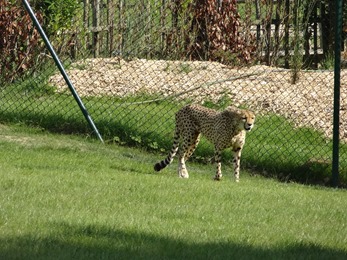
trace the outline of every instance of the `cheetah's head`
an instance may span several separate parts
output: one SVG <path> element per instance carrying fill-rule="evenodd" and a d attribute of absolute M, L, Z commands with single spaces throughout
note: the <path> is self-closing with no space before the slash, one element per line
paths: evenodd
<path fill-rule="evenodd" d="M 243 125 L 241 127 L 245 129 L 247 131 L 251 131 L 252 127 L 253 128 L 255 120 L 255 116 L 254 113 L 248 110 L 241 110 L 240 113 L 241 118 L 241 122 L 239 122 Z"/>

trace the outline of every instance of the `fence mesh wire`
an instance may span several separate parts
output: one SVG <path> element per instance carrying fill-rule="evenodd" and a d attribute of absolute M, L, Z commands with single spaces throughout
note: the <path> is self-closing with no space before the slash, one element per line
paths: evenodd
<path fill-rule="evenodd" d="M 331 180 L 332 146 L 333 92 L 334 87 L 332 22 L 327 18 L 333 11 L 330 1 L 193 1 L 146 0 L 136 1 L 111 0 L 75 1 L 43 3 L 32 1 L 32 6 L 67 70 L 68 75 L 104 139 L 111 143 L 142 146 L 152 150 L 164 152 L 170 148 L 173 136 L 175 111 L 189 103 L 198 103 L 217 109 L 222 109 L 229 105 L 251 109 L 257 114 L 256 128 L 248 135 L 242 161 L 243 166 L 283 179 L 293 179 L 305 182 L 328 184 Z M 37 126 L 57 132 L 93 134 L 46 49 L 27 17 L 22 4 L 18 2 L 0 7 L 2 35 L 1 55 L 0 120 L 4 122 L 18 122 Z M 347 75 L 344 68 L 341 73 L 340 173 L 342 184 L 346 183 L 347 176 L 346 79 Z M 213 148 L 204 139 L 195 154 L 195 160 L 208 161 L 213 157 Z M 229 155 L 224 153 L 225 161 L 231 160 Z"/>

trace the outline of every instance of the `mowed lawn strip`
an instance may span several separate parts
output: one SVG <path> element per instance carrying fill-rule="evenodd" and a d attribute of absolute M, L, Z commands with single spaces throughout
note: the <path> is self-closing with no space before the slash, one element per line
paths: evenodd
<path fill-rule="evenodd" d="M 102 145 L 97 141 L 74 136 L 53 135 L 38 129 L 0 125 L 0 259 L 7 259 L 175 259 L 318 259 L 343 259 L 347 257 L 347 191 L 281 182 L 256 176 L 250 176 L 245 170 L 241 171 L 240 183 L 234 183 L 231 166 L 223 165 L 224 179 L 219 182 L 213 181 L 215 166 L 187 162 L 190 179 L 179 179 L 176 172 L 177 160 L 171 166 L 159 173 L 153 173 L 153 163 L 163 159 L 163 155 L 150 154 L 142 150 L 111 145 Z"/>

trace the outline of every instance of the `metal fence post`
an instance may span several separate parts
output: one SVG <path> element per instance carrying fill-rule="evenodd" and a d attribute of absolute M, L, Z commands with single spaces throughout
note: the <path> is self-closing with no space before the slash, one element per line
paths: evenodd
<path fill-rule="evenodd" d="M 60 71 L 62 75 L 72 94 L 80 108 L 83 114 L 90 126 L 94 131 L 97 136 L 102 143 L 104 143 L 104 142 L 100 134 L 93 121 L 83 103 L 76 91 L 65 70 L 57 55 L 50 42 L 35 15 L 30 5 L 27 1 L 28 0 L 22 0 L 22 1 L 35 26 L 36 27 L 45 43 L 45 44 L 52 56 L 56 65 Z"/>
<path fill-rule="evenodd" d="M 336 15 L 335 38 L 335 53 L 334 76 L 334 105 L 333 128 L 333 149 L 332 172 L 332 183 L 334 187 L 337 187 L 339 183 L 339 140 L 340 106 L 340 81 L 341 59 L 341 44 L 342 36 L 341 38 L 342 30 L 342 0 L 336 0 Z"/>

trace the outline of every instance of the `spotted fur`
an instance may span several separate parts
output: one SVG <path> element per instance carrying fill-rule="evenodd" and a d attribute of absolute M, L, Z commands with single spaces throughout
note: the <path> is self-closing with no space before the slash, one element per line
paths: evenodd
<path fill-rule="evenodd" d="M 174 140 L 171 150 L 166 158 L 154 165 L 154 171 L 160 171 L 172 162 L 177 152 L 179 156 L 178 171 L 179 178 L 188 178 L 189 176 L 185 163 L 193 153 L 199 143 L 201 134 L 205 136 L 208 140 L 214 144 L 215 152 L 215 161 L 217 165 L 215 180 L 220 180 L 222 176 L 221 167 L 221 152 L 227 148 L 231 148 L 234 155 L 233 161 L 234 169 L 234 174 L 237 182 L 239 181 L 240 161 L 242 149 L 245 143 L 246 132 L 252 130 L 255 120 L 255 116 L 253 112 L 236 108 L 231 106 L 221 112 L 198 105 L 187 105 L 176 113 L 176 122 Z M 182 143 L 179 150 L 180 139 Z"/>

